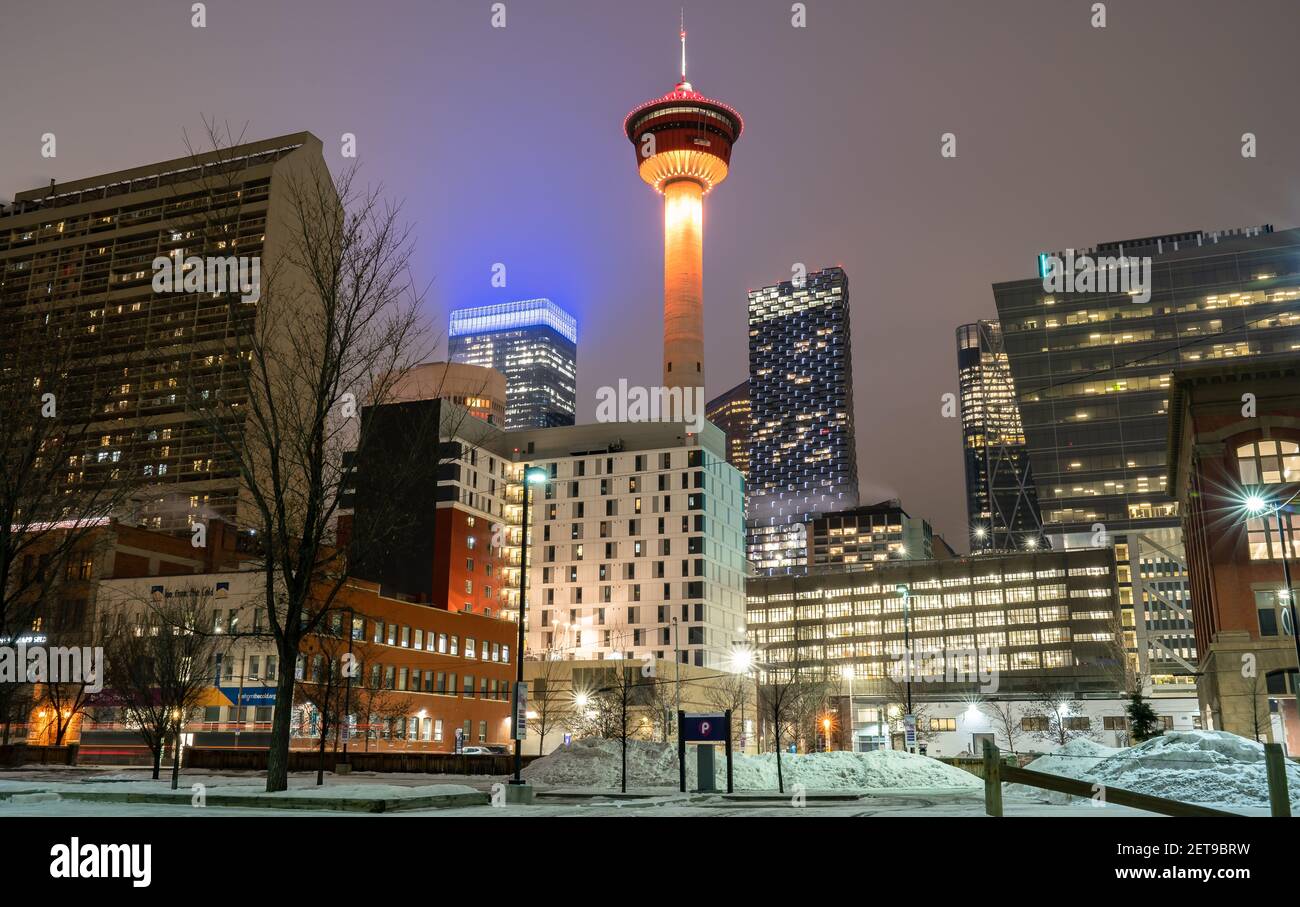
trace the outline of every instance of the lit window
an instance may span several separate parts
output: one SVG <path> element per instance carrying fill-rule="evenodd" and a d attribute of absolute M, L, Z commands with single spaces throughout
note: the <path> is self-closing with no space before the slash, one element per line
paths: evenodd
<path fill-rule="evenodd" d="M 1238 447 L 1237 454 L 1240 475 L 1243 485 L 1267 485 L 1300 480 L 1300 444 L 1288 441 L 1263 440 Z"/>

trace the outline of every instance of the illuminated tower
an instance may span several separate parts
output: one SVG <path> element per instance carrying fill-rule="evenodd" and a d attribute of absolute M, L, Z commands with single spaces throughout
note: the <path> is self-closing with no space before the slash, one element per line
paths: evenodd
<path fill-rule="evenodd" d="M 681 79 L 670 93 L 637 106 L 624 120 L 625 133 L 634 145 L 640 177 L 664 196 L 664 387 L 682 387 L 684 395 L 704 386 L 702 271 L 703 197 L 728 174 L 732 147 L 743 129 L 743 120 L 735 109 L 697 93 L 686 79 L 685 26 L 681 30 Z"/>

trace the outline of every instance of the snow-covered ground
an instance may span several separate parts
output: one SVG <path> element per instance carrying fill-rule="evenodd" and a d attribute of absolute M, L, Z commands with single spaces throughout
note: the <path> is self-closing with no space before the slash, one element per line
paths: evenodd
<path fill-rule="evenodd" d="M 1269 803 L 1263 744 L 1223 731 L 1172 731 L 1130 748 L 1111 748 L 1080 738 L 1030 763 L 1027 768 L 1141 793 L 1233 811 L 1268 809 Z M 1289 794 L 1294 811 L 1300 811 L 1300 766 L 1290 760 L 1286 764 Z M 1067 795 L 1010 785 L 1007 792 L 1049 802 L 1066 802 Z"/>
<path fill-rule="evenodd" d="M 934 759 L 898 751 L 881 751 L 867 753 L 839 752 L 781 755 L 781 769 L 787 791 L 797 784 L 809 791 L 833 791 L 890 789 L 925 790 L 972 790 L 983 784 L 976 776 Z M 621 770 L 620 743 L 610 740 L 580 740 L 528 765 L 523 773 L 526 780 L 554 786 L 614 790 L 620 786 Z M 671 744 L 628 741 L 628 787 L 676 789 L 680 780 L 676 746 Z M 736 791 L 775 791 L 778 787 L 776 755 L 771 753 L 758 755 L 736 754 L 733 758 L 733 784 Z M 696 761 L 692 752 L 687 754 L 687 788 L 697 788 Z M 725 790 L 725 760 L 720 752 L 715 760 L 716 786 Z"/>
<path fill-rule="evenodd" d="M 616 741 L 584 741 L 534 763 L 524 772 L 539 794 L 536 806 L 461 805 L 439 809 L 419 807 L 389 814 L 432 817 L 483 816 L 879 816 L 983 817 L 982 779 L 936 760 L 896 751 L 820 753 L 782 756 L 788 802 L 743 793 L 776 790 L 775 755 L 735 757 L 736 798 L 676 794 L 678 771 L 674 746 L 636 742 L 629 746 L 629 789 L 643 795 L 635 800 L 618 800 L 619 754 Z M 176 798 L 162 803 L 113 803 L 73 799 L 72 791 L 149 793 L 170 791 L 169 780 L 151 781 L 144 769 L 88 769 L 77 774 L 34 770 L 0 772 L 0 819 L 21 816 L 364 816 L 368 813 L 308 808 L 290 809 L 276 802 L 279 797 L 346 799 L 404 799 L 449 793 L 487 792 L 506 778 L 362 773 L 345 776 L 325 775 L 325 786 L 316 788 L 314 772 L 293 774 L 288 792 L 263 796 L 264 776 L 250 772 L 184 772 Z M 1262 745 L 1222 732 L 1172 732 L 1136 747 L 1116 749 L 1081 739 L 1030 764 L 1032 769 L 1252 815 L 1269 814 Z M 1150 816 L 1143 812 L 1008 784 L 1003 795 L 1006 816 Z M 209 797 L 217 794 L 260 795 L 257 805 L 237 807 L 212 803 L 200 809 L 191 805 L 192 784 L 203 784 Z M 830 801 L 797 797 L 802 792 L 855 792 L 861 799 Z M 1287 768 L 1293 802 L 1300 815 L 1300 767 L 1290 762 Z M 725 787 L 725 765 L 718 759 L 718 787 Z M 695 789 L 693 757 L 688 762 L 688 785 Z"/>

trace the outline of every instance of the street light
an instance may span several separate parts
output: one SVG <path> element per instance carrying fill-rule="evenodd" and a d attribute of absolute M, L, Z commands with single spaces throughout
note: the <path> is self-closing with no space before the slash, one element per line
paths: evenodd
<path fill-rule="evenodd" d="M 747 678 L 755 663 L 753 652 L 748 646 L 740 646 L 731 651 L 731 661 L 734 672 Z M 748 697 L 742 681 L 741 692 L 740 712 L 742 748 L 744 753 L 747 743 L 745 716 L 745 701 Z"/>
<path fill-rule="evenodd" d="M 1245 507 L 1252 516 L 1264 516 L 1266 534 L 1268 528 L 1266 514 L 1271 513 L 1277 523 L 1279 545 L 1283 570 L 1284 589 L 1282 595 L 1285 600 L 1290 623 L 1291 634 L 1296 651 L 1298 671 L 1293 680 L 1293 694 L 1296 700 L 1297 712 L 1300 713 L 1300 627 L 1297 623 L 1293 588 L 1287 551 L 1289 540 L 1283 526 L 1282 509 L 1289 506 L 1300 493 L 1300 491 L 1287 500 L 1272 504 L 1262 495 L 1254 493 L 1248 495 L 1245 500 Z"/>
<path fill-rule="evenodd" d="M 521 719 L 520 698 L 524 681 L 524 661 L 526 598 L 528 579 L 527 557 L 529 533 L 529 521 L 528 516 L 530 492 L 530 485 L 545 483 L 548 479 L 548 473 L 542 468 L 525 465 L 523 471 L 523 491 L 522 514 L 520 588 L 516 658 L 516 681 L 513 699 L 513 724 L 517 725 Z M 511 783 L 517 785 L 522 784 L 522 728 L 514 727 L 514 776 Z"/>
<path fill-rule="evenodd" d="M 853 690 L 854 670 L 852 666 L 847 665 L 842 668 L 842 676 L 848 681 L 849 689 L 848 705 L 850 730 L 849 749 L 852 753 L 856 751 L 855 723 L 854 713 Z"/>
<path fill-rule="evenodd" d="M 910 645 L 910 608 L 909 604 L 910 590 L 906 584 L 898 584 L 895 591 L 902 596 L 904 617 L 906 665 L 906 707 L 908 716 L 912 716 L 912 683 L 913 663 Z"/>

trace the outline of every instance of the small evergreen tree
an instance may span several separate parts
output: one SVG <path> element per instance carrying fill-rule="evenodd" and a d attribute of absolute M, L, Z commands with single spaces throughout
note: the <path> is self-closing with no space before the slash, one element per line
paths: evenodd
<path fill-rule="evenodd" d="M 1138 743 L 1161 735 L 1163 731 L 1159 717 L 1151 706 L 1144 698 L 1140 690 L 1134 690 L 1130 697 L 1130 701 L 1126 709 L 1128 715 L 1131 734 L 1134 741 Z"/>

